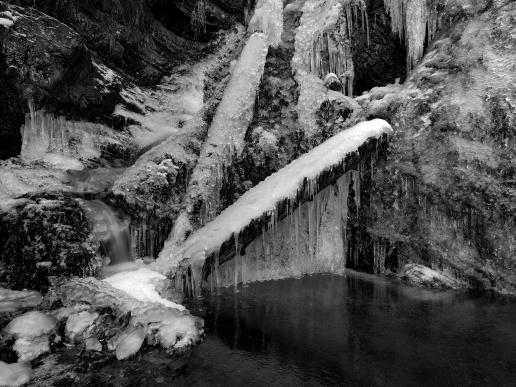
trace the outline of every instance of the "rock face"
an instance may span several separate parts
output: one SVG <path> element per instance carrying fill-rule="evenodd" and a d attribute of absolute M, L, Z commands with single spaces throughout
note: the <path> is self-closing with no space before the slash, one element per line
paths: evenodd
<path fill-rule="evenodd" d="M 90 227 L 82 209 L 76 200 L 61 194 L 34 195 L 4 211 L 0 211 L 0 233 L 4 236 L 0 241 L 0 261 L 5 269 L 1 271 L 0 279 L 14 288 L 22 289 L 26 288 L 46 290 L 49 285 L 48 276 L 62 276 L 81 275 L 89 273 L 95 273 L 101 263 L 97 255 L 97 244 L 90 238 Z"/>
<path fill-rule="evenodd" d="M 511 293 L 516 293 L 516 192 L 514 183 L 516 179 L 516 131 L 516 72 L 514 66 L 516 55 L 515 3 L 510 1 L 471 3 L 448 11 L 452 23 L 429 48 L 428 52 L 404 85 L 376 89 L 357 99 L 366 112 L 365 117 L 383 117 L 398 131 L 392 143 L 389 160 L 374 178 L 374 194 L 370 212 L 364 215 L 370 237 L 363 240 L 363 257 L 373 253 L 373 246 L 380 246 L 387 269 L 396 270 L 411 262 L 446 270 L 475 287 Z"/>
<path fill-rule="evenodd" d="M 16 156 L 22 147 L 19 132 L 30 100 L 34 100 L 37 108 L 64 115 L 69 118 L 99 122 L 121 129 L 124 123 L 111 115 L 121 99 L 121 87 L 130 83 L 141 85 L 155 85 L 177 65 L 198 59 L 207 47 L 206 42 L 214 37 L 221 28 L 229 28 L 237 19 L 243 22 L 247 1 L 203 1 L 203 13 L 199 12 L 197 1 L 164 1 L 134 0 L 119 2 L 114 0 L 86 2 L 77 0 L 34 2 L 30 0 L 14 0 L 7 2 L 0 1 L 0 12 L 10 12 L 0 27 L 0 80 L 4 86 L 0 92 L 0 113 L 4 119 L 0 124 L 0 159 Z"/>

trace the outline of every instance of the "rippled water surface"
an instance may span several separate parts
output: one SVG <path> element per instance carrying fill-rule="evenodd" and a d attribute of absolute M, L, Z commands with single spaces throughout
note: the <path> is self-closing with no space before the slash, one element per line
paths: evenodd
<path fill-rule="evenodd" d="M 174 364 L 159 355 L 146 354 L 130 372 L 134 385 L 235 386 L 302 386 L 329 385 L 352 386 L 357 385 L 380 386 L 516 386 L 516 300 L 491 296 L 476 296 L 461 292 L 438 292 L 414 288 L 363 275 L 349 274 L 344 276 L 323 275 L 254 284 L 235 294 L 232 289 L 223 289 L 219 295 L 210 295 L 194 312 L 205 317 L 208 330 L 207 340 L 193 352 L 185 363 Z"/>

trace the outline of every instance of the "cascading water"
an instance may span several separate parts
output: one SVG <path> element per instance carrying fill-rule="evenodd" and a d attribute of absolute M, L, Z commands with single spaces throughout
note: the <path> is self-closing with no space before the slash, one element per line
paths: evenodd
<path fill-rule="evenodd" d="M 129 229 L 129 224 L 120 219 L 114 211 L 105 203 L 99 200 L 84 201 L 84 205 L 87 214 L 93 226 L 93 233 L 95 238 L 100 241 L 108 261 L 107 264 L 112 265 L 117 265 L 129 262 L 134 261 L 134 255 L 132 252 Z"/>

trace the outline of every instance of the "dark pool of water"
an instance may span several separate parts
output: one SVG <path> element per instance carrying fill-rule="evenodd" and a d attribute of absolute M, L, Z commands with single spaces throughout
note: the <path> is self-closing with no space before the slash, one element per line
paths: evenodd
<path fill-rule="evenodd" d="M 309 386 L 324 385 L 357 386 L 516 386 L 516 300 L 492 296 L 477 296 L 462 292 L 439 292 L 413 288 L 373 277 L 355 274 L 343 276 L 324 275 L 254 284 L 238 293 L 226 288 L 220 295 L 207 296 L 204 305 L 196 305 L 196 312 L 205 318 L 208 332 L 206 341 L 193 351 L 186 361 L 172 363 L 158 353 L 146 355 L 125 372 L 134 385 L 231 386 Z"/>

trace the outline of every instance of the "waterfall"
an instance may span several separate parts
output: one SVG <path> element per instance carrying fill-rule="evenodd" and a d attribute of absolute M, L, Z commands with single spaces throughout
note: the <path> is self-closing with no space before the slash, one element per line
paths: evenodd
<path fill-rule="evenodd" d="M 121 220 L 113 210 L 105 203 L 99 200 L 91 200 L 82 202 L 93 227 L 93 234 L 96 239 L 100 241 L 104 250 L 104 254 L 109 258 L 109 264 L 114 265 L 129 262 L 134 260 L 134 255 L 131 248 L 129 228 L 128 223 Z"/>

